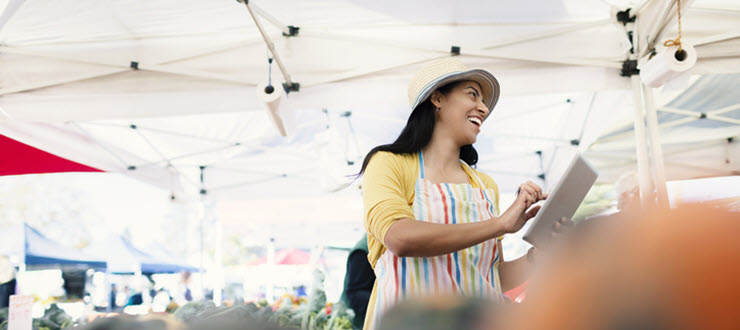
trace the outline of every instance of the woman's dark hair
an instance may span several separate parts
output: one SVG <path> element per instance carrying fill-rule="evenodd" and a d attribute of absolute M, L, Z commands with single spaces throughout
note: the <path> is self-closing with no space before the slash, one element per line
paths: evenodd
<path fill-rule="evenodd" d="M 427 145 L 431 139 L 436 121 L 435 111 L 437 109 L 431 101 L 427 99 L 412 111 L 406 125 L 398 137 L 393 143 L 378 146 L 372 149 L 365 157 L 360 171 L 358 177 L 362 175 L 367 167 L 372 156 L 379 151 L 387 151 L 396 154 L 409 154 L 417 152 Z M 460 148 L 460 153 L 459 158 L 472 166 L 476 164 L 478 160 L 478 156 L 477 152 L 472 145 L 465 145 Z M 461 81 L 457 81 L 443 86 L 437 89 L 441 93 L 445 95 L 449 94 Z"/>

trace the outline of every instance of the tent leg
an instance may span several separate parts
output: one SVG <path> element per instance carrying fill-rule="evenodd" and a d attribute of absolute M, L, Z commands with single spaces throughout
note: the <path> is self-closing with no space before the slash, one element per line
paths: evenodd
<path fill-rule="evenodd" d="M 19 269 L 16 275 L 16 287 L 15 294 L 20 295 L 27 294 L 24 292 L 25 286 L 26 269 L 27 249 L 27 234 L 26 223 L 24 222 L 22 234 L 22 246 L 19 264 Z"/>
<path fill-rule="evenodd" d="M 27 293 L 24 290 L 25 282 L 26 268 L 25 260 L 19 264 L 19 270 L 17 275 L 16 273 L 16 290 L 15 294 L 18 295 L 22 295 Z"/>
<path fill-rule="evenodd" d="M 215 277 L 214 287 L 213 300 L 216 306 L 221 306 L 222 300 L 222 292 L 224 284 L 224 279 L 222 261 L 223 230 L 220 222 L 216 221 L 215 223 L 217 232 L 215 246 L 214 260 L 215 270 Z"/>
<path fill-rule="evenodd" d="M 643 108 L 644 105 L 642 91 L 642 84 L 638 75 L 634 75 L 630 77 L 634 94 L 635 110 L 634 130 L 635 132 L 638 176 L 641 200 L 641 205 L 644 208 L 651 204 L 651 200 L 653 188 L 651 184 L 647 143 L 645 132 L 645 128 Z"/>
<path fill-rule="evenodd" d="M 106 313 L 111 313 L 113 312 L 111 304 L 111 301 L 115 301 L 115 295 L 113 295 L 112 289 L 112 285 L 110 276 L 111 274 L 109 268 L 106 263 L 106 268 L 105 279 L 107 295 L 108 303 L 106 309 Z"/>
<path fill-rule="evenodd" d="M 647 127 L 647 131 L 650 142 L 651 151 L 650 156 L 650 164 L 651 162 L 654 178 L 654 184 L 657 194 L 657 202 L 660 207 L 668 207 L 668 199 L 665 175 L 665 169 L 662 148 L 660 141 L 658 121 L 653 96 L 653 89 L 642 84 L 644 104 Z"/>
<path fill-rule="evenodd" d="M 270 274 L 274 274 L 276 272 L 275 261 L 275 251 L 274 238 L 271 237 L 267 245 L 267 263 Z M 271 276 L 267 284 L 266 282 L 265 294 L 265 298 L 271 305 L 274 301 L 274 294 L 275 280 L 273 276 Z"/>
<path fill-rule="evenodd" d="M 202 211 L 200 221 L 200 282 L 200 294 L 204 294 L 206 289 L 205 284 L 205 233 L 204 235 L 205 227 L 205 206 L 203 201 L 201 201 L 200 206 Z"/>

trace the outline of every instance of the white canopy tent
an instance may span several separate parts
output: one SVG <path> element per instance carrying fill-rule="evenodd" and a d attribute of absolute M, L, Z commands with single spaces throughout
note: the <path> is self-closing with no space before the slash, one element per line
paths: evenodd
<path fill-rule="evenodd" d="M 677 36 L 674 0 L 586 2 L 573 0 L 485 1 L 311 1 L 284 0 L 242 3 L 234 1 L 161 0 L 145 2 L 120 0 L 92 1 L 0 0 L 0 134 L 70 159 L 112 172 L 121 172 L 188 197 L 202 190 L 214 200 L 300 197 L 340 190 L 351 181 L 344 176 L 358 171 L 361 158 L 372 146 L 393 141 L 408 115 L 406 84 L 415 70 L 428 61 L 456 54 L 469 66 L 489 69 L 502 84 L 502 99 L 479 137 L 480 169 L 492 175 L 505 192 L 527 179 L 551 186 L 573 151 L 584 151 L 602 168 L 601 182 L 611 182 L 622 172 L 635 168 L 634 136 L 618 153 L 600 137 L 635 121 L 635 105 L 631 80 L 619 74 L 625 60 L 641 58 L 661 40 Z M 736 73 L 740 72 L 740 3 L 730 0 L 683 1 L 683 41 L 695 45 L 700 59 L 691 73 L 708 76 L 695 82 L 721 78 L 739 88 Z M 287 137 L 280 137 L 263 105 L 256 98 L 256 85 L 267 80 L 269 53 L 249 11 L 255 13 L 292 81 L 301 85 L 282 102 L 283 120 L 295 122 Z M 666 126 L 660 135 L 680 134 L 691 138 L 674 140 L 681 154 L 686 145 L 727 139 L 740 133 L 735 98 L 717 113 L 729 126 L 700 135 L 693 125 Z M 738 148 L 732 143 L 705 156 L 729 161 L 715 171 L 674 172 L 672 163 L 666 162 L 668 178 L 738 174 Z M 655 104 L 664 111 L 699 101 L 671 102 L 676 93 L 655 93 Z M 616 21 L 617 12 L 629 8 L 638 21 L 626 24 Z M 706 91 L 698 86 L 680 97 L 699 100 Z M 286 80 L 273 62 L 272 82 L 278 84 Z M 638 44 L 631 46 L 628 33 L 637 27 Z M 715 96 L 729 101 L 732 92 Z"/>

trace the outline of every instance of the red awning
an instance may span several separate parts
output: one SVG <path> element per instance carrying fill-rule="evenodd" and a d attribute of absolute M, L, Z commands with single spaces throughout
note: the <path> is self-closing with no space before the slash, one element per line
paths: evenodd
<path fill-rule="evenodd" d="M 105 172 L 55 155 L 17 141 L 0 134 L 0 175 L 14 175 L 65 172 Z"/>

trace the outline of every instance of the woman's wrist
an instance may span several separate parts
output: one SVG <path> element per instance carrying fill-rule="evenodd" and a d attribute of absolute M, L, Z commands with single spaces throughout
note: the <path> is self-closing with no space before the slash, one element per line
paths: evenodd
<path fill-rule="evenodd" d="M 491 234 L 493 238 L 499 237 L 506 234 L 510 234 L 511 232 L 507 222 L 505 220 L 505 215 L 500 215 L 502 216 L 491 218 L 490 222 L 493 228 Z"/>
<path fill-rule="evenodd" d="M 510 221 L 508 221 L 509 214 L 505 212 L 505 213 L 494 219 L 500 225 L 500 229 L 499 229 L 502 235 L 505 234 L 509 234 L 513 233 L 512 228 L 513 230 L 512 225 Z"/>

